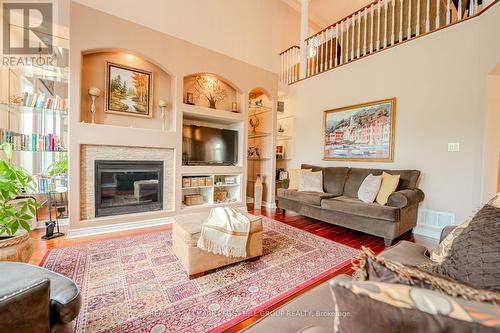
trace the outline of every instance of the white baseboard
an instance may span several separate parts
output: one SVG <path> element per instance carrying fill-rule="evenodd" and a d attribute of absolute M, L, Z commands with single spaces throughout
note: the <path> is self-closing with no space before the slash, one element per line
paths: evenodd
<path fill-rule="evenodd" d="M 439 239 L 442 230 L 445 226 L 454 225 L 455 223 L 455 215 L 451 213 L 428 210 L 429 209 L 419 209 L 417 225 L 413 232 L 417 234 L 432 238 Z"/>
<path fill-rule="evenodd" d="M 67 235 L 68 238 L 74 238 L 94 235 L 115 232 L 143 228 L 169 224 L 173 223 L 174 219 L 173 217 L 165 217 L 165 218 L 125 223 L 121 223 L 109 225 L 94 227 L 85 228 L 73 229 L 68 230 Z"/>

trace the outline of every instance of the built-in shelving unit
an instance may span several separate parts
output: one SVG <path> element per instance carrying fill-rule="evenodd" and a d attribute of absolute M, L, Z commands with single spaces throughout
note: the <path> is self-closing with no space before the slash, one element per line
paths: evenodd
<path fill-rule="evenodd" d="M 182 175 L 182 202 L 181 209 L 189 209 L 213 207 L 230 204 L 242 204 L 241 195 L 241 178 L 239 174 L 207 174 L 203 175 Z"/>
<path fill-rule="evenodd" d="M 261 89 L 257 88 L 250 92 L 248 103 L 248 147 L 247 158 L 248 162 L 247 173 L 247 202 L 255 202 L 255 184 L 258 177 L 260 177 L 263 184 L 262 196 L 263 204 L 272 200 L 273 195 L 272 189 L 274 151 L 273 142 L 274 124 L 273 103 L 269 95 Z"/>
<path fill-rule="evenodd" d="M 282 186 L 284 181 L 288 176 L 287 170 L 290 168 L 290 161 L 292 160 L 293 138 L 295 119 L 295 115 L 287 111 L 286 96 L 281 95 L 278 99 L 284 103 L 285 112 L 277 112 L 276 131 L 276 148 L 275 163 L 276 167 L 275 180 L 275 186 L 276 190 Z"/>

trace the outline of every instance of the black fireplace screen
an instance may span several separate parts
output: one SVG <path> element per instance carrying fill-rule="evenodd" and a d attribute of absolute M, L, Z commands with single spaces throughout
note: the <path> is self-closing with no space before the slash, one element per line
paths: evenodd
<path fill-rule="evenodd" d="M 160 210 L 163 208 L 163 161 L 111 161 L 95 160 L 95 200 L 96 217 L 151 211 Z"/>

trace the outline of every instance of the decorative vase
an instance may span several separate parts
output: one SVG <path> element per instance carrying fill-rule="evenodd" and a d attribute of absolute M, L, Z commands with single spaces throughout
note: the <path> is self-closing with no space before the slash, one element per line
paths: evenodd
<path fill-rule="evenodd" d="M 0 261 L 9 261 L 28 262 L 31 257 L 33 253 L 33 242 L 28 232 L 22 230 L 13 236 L 3 237 L 5 236 L 0 237 Z"/>
<path fill-rule="evenodd" d="M 263 188 L 262 177 L 259 175 L 257 175 L 256 180 L 254 186 L 254 209 L 261 209 L 262 205 L 262 200 Z"/>

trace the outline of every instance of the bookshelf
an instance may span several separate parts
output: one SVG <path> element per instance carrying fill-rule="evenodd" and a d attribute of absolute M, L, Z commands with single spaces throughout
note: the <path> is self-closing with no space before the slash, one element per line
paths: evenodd
<path fill-rule="evenodd" d="M 38 66 L 33 64 L 24 66 L 2 67 L 0 71 L 0 86 L 6 88 L 0 90 L 0 143 L 10 143 L 13 149 L 13 162 L 31 174 L 35 180 L 36 186 L 28 194 L 36 196 L 39 202 L 44 202 L 48 193 L 58 188 L 67 186 L 67 174 L 49 174 L 49 167 L 56 161 L 67 161 L 68 147 L 68 96 L 69 50 L 61 45 L 69 45 L 68 40 L 54 38 L 55 42 L 60 44 L 53 48 L 51 65 Z"/>

